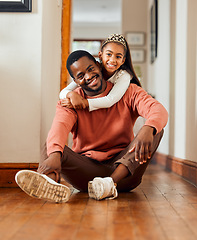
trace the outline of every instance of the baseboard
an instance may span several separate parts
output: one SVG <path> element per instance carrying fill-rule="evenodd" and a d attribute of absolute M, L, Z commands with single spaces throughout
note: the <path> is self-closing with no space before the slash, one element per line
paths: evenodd
<path fill-rule="evenodd" d="M 182 177 L 197 187 L 197 162 L 190 161 L 177 158 L 157 152 L 156 152 L 153 158 L 153 161 L 165 167 L 165 169 L 166 169 L 175 173 Z"/>
<path fill-rule="evenodd" d="M 14 179 L 15 179 L 15 174 L 20 170 L 27 169 L 32 170 L 36 170 L 38 167 L 38 163 L 0 163 L 0 187 L 17 187 L 17 185 Z"/>
<path fill-rule="evenodd" d="M 190 182 L 197 187 L 197 163 L 191 161 L 179 159 L 174 157 L 157 152 L 156 152 L 153 158 L 153 162 L 163 166 L 166 169 L 175 173 L 182 177 L 186 180 Z M 15 174 L 20 170 L 24 169 L 37 170 L 38 166 L 38 163 L 0 163 L 0 187 L 17 187 L 17 185 L 15 182 L 14 177 L 15 179 Z"/>

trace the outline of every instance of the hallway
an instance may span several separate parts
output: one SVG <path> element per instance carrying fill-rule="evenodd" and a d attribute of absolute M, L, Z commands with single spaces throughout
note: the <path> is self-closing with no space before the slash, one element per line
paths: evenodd
<path fill-rule="evenodd" d="M 18 188 L 0 188 L 0 233 L 1 239 L 8 240 L 19 240 L 23 239 L 30 240 L 59 240 L 63 239 L 76 240 L 86 240 L 90 239 L 99 240 L 124 240 L 128 239 L 137 240 L 193 240 L 197 239 L 197 190 L 194 186 L 172 173 L 164 171 L 160 166 L 151 164 L 147 170 L 142 183 L 136 190 L 130 193 L 120 193 L 118 198 L 110 201 L 104 200 L 99 202 L 88 198 L 87 193 L 74 193 L 68 203 L 64 204 L 55 204 L 37 200 L 29 197 Z"/>

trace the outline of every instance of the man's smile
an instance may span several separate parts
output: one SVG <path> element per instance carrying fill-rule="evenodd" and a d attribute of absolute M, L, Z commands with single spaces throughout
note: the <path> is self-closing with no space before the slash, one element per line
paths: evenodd
<path fill-rule="evenodd" d="M 91 78 L 86 84 L 87 86 L 92 87 L 96 86 L 98 82 L 98 77 L 99 77 L 97 74 Z"/>

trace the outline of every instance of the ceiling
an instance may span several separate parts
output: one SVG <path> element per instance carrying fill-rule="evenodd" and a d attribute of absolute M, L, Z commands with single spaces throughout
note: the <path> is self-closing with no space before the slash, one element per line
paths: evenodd
<path fill-rule="evenodd" d="M 115 23 L 119 24 L 121 21 L 121 4 L 122 0 L 73 0 L 73 24 L 85 24 L 89 23 L 93 24 L 104 23 Z"/>

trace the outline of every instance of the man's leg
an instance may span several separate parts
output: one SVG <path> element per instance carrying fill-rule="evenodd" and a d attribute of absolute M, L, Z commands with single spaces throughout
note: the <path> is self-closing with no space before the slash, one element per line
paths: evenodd
<path fill-rule="evenodd" d="M 66 186 L 62 184 L 58 183 L 60 170 L 54 168 L 50 171 L 49 171 L 47 175 L 45 174 L 41 174 L 39 170 L 38 172 L 27 170 L 22 170 L 17 173 L 15 177 L 15 179 L 20 188 L 29 195 L 38 199 L 61 203 L 62 202 L 66 202 L 69 200 L 71 193 L 69 187 Z M 41 156 L 39 166 L 39 168 L 43 162 L 48 160 L 47 159 L 46 148 L 46 144 L 42 149 L 41 152 Z M 58 164 L 53 164 L 54 167 Z"/>
<path fill-rule="evenodd" d="M 66 146 L 65 147 L 61 161 L 61 176 L 69 183 L 74 187 L 77 189 L 81 191 L 87 191 L 88 189 L 88 182 L 94 178 L 99 176 L 101 177 L 105 177 L 110 176 L 115 169 L 116 167 L 111 160 L 102 162 L 97 161 L 76 153 Z"/>
<path fill-rule="evenodd" d="M 141 183 L 142 177 L 150 161 L 158 147 L 160 142 L 163 135 L 163 129 L 161 132 L 154 136 L 152 149 L 152 153 L 151 158 L 148 159 L 146 163 L 140 164 L 138 163 L 140 162 L 135 161 L 135 154 L 134 152 L 130 153 L 129 151 L 132 147 L 132 141 L 127 148 L 126 148 L 115 158 L 113 159 L 114 163 L 118 165 L 117 167 L 110 176 L 110 178 L 96 178 L 92 181 L 90 182 L 89 191 L 89 196 L 98 200 L 102 199 L 106 197 L 110 197 L 113 196 L 112 198 L 118 197 L 117 196 L 117 191 L 115 186 L 117 185 L 118 192 L 119 191 L 129 191 L 135 188 Z"/>
<path fill-rule="evenodd" d="M 135 159 L 135 154 L 134 152 L 130 153 L 129 151 L 132 145 L 132 143 L 118 155 L 116 159 L 119 159 L 114 163 L 119 165 L 113 173 L 112 176 L 112 179 L 114 175 L 117 179 L 119 175 L 123 174 L 124 171 L 125 173 L 125 177 L 122 177 L 122 179 L 119 178 L 119 180 L 117 186 L 118 191 L 129 191 L 133 189 L 139 185 L 141 183 L 142 177 L 145 171 L 153 156 L 157 149 L 162 138 L 163 134 L 163 129 L 161 132 L 154 136 L 153 144 L 152 149 L 152 154 L 150 159 L 148 159 L 146 163 L 140 164 Z M 124 169 L 125 166 L 128 171 L 128 174 L 126 175 L 126 170 L 122 170 L 121 169 L 121 165 L 123 169 Z"/>
<path fill-rule="evenodd" d="M 48 158 L 47 151 L 46 142 L 41 149 L 41 151 L 39 165 L 38 169 L 39 169 L 43 162 Z M 51 178 L 53 180 L 57 182 L 60 182 L 60 174 L 58 170 L 55 170 L 51 172 L 46 175 Z"/>
<path fill-rule="evenodd" d="M 117 167 L 112 163 L 114 163 L 114 159 L 101 162 L 92 159 L 80 154 L 76 153 L 69 148 L 70 147 L 65 146 L 63 154 L 61 161 L 61 175 L 66 181 L 67 182 L 71 184 L 72 186 L 81 191 L 87 191 L 88 189 L 88 182 L 94 178 L 99 176 L 102 177 L 106 177 L 111 175 L 115 169 Z M 44 145 L 41 152 L 40 165 L 47 159 L 46 149 L 46 145 Z M 51 177 L 52 176 L 54 180 L 55 178 L 52 172 L 52 175 L 47 174 L 47 176 Z"/>

